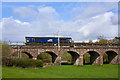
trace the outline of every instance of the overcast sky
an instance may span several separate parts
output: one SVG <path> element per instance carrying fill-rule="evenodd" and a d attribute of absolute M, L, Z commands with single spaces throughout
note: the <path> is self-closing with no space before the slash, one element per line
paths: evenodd
<path fill-rule="evenodd" d="M 24 41 L 26 36 L 55 36 L 59 30 L 59 35 L 61 36 L 65 36 L 72 37 L 74 41 L 81 41 L 96 40 L 98 36 L 103 36 L 103 35 L 107 38 L 113 38 L 116 36 L 118 36 L 118 26 L 117 22 L 118 8 L 117 2 L 97 2 L 99 3 L 91 2 L 46 2 L 48 3 L 42 2 L 35 2 L 37 3 L 29 2 L 22 2 L 16 3 L 11 2 L 7 3 L 2 3 L 2 22 L 0 22 L 0 26 L 2 24 L 0 27 L 0 30 L 2 26 L 2 42 L 3 41 Z"/>

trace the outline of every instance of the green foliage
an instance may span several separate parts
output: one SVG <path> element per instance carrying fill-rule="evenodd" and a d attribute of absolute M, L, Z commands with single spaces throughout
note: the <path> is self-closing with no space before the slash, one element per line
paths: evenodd
<path fill-rule="evenodd" d="M 99 36 L 98 39 L 100 44 L 104 44 L 108 43 L 109 39 L 108 41 L 104 36 Z"/>
<path fill-rule="evenodd" d="M 64 53 L 61 57 L 62 62 L 63 61 L 67 61 L 68 63 L 72 63 L 72 55 L 68 53 Z"/>
<path fill-rule="evenodd" d="M 84 64 L 89 63 L 90 63 L 90 55 L 91 54 L 87 53 L 83 55 L 84 63 Z"/>
<path fill-rule="evenodd" d="M 29 56 L 27 54 L 23 53 L 21 53 L 21 58 L 29 58 Z"/>
<path fill-rule="evenodd" d="M 89 40 L 89 43 L 93 43 L 93 41 L 91 40 Z"/>
<path fill-rule="evenodd" d="M 103 40 L 99 40 L 99 43 L 103 43 Z"/>
<path fill-rule="evenodd" d="M 115 37 L 115 39 L 119 39 L 120 41 L 120 37 Z"/>
<path fill-rule="evenodd" d="M 0 58 L 2 54 L 2 44 L 0 40 Z"/>
<path fill-rule="evenodd" d="M 103 61 L 104 63 L 108 63 L 108 56 L 105 52 L 103 55 Z"/>
<path fill-rule="evenodd" d="M 0 42 L 0 46 L 2 44 L 1 40 Z"/>
<path fill-rule="evenodd" d="M 41 60 L 27 59 L 13 58 L 7 58 L 3 57 L 2 60 L 2 64 L 3 66 L 7 66 L 12 67 L 12 66 L 25 68 L 30 67 L 42 67 L 43 66 L 43 62 Z"/>
<path fill-rule="evenodd" d="M 82 43 L 85 43 L 85 41 L 82 41 Z"/>
<path fill-rule="evenodd" d="M 20 58 L 29 58 L 29 56 L 28 55 L 24 53 L 20 53 Z M 11 55 L 14 57 L 18 57 L 18 53 L 17 52 Z"/>
<path fill-rule="evenodd" d="M 8 66 L 12 63 L 10 63 L 10 59 L 7 57 L 2 57 L 2 65 L 4 66 Z"/>
<path fill-rule="evenodd" d="M 2 44 L 2 58 L 3 56 L 6 57 L 10 57 L 11 51 L 11 47 L 5 42 L 3 43 Z"/>
<path fill-rule="evenodd" d="M 110 41 L 112 42 L 110 43 L 116 43 L 120 44 L 120 37 L 116 37 Z"/>
<path fill-rule="evenodd" d="M 38 60 L 42 60 L 44 64 L 45 63 L 51 63 L 52 61 L 52 56 L 50 54 L 46 53 L 40 53 L 37 57 Z"/>

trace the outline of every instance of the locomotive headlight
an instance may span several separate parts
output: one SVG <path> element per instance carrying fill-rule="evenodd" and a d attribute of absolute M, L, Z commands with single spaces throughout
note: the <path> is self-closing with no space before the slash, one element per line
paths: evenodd
<path fill-rule="evenodd" d="M 46 41 L 51 42 L 54 40 L 50 39 Z"/>
<path fill-rule="evenodd" d="M 70 42 L 72 42 L 72 39 L 69 39 Z"/>
<path fill-rule="evenodd" d="M 26 41 L 29 42 L 29 40 Z"/>

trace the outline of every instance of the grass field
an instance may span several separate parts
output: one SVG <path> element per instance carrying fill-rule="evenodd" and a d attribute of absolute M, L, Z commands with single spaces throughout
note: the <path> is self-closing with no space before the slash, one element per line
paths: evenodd
<path fill-rule="evenodd" d="M 2 70 L 3 75 L 2 73 L 3 78 L 117 78 L 118 76 L 118 65 L 104 64 L 106 65 L 101 66 L 87 65 L 81 66 L 65 65 L 59 66 L 55 66 L 43 68 L 33 69 L 35 68 L 24 68 L 26 69 L 22 68 L 8 67 L 2 67 L 3 72 Z"/>

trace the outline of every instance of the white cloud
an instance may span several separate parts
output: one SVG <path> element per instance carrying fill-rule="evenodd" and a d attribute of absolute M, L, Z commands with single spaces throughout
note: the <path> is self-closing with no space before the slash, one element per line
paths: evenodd
<path fill-rule="evenodd" d="M 30 23 L 26 22 L 22 22 L 18 20 L 13 20 L 17 23 L 23 25 L 28 25 Z"/>
<path fill-rule="evenodd" d="M 36 12 L 30 7 L 31 8 L 27 7 L 18 7 L 13 9 L 14 13 L 18 14 L 23 18 L 33 17 L 37 16 L 37 12 Z"/>
<path fill-rule="evenodd" d="M 63 36 L 71 36 L 75 41 L 96 40 L 97 37 L 103 35 L 110 38 L 112 37 L 112 38 L 116 36 L 118 30 L 117 29 L 116 18 L 116 14 L 112 12 L 107 12 L 105 11 L 110 9 L 101 10 L 104 8 L 100 7 L 100 10 L 97 10 L 97 8 L 90 7 L 90 9 L 86 9 L 85 14 L 82 14 L 76 15 L 77 18 L 73 20 L 75 21 L 70 21 L 58 20 L 56 19 L 57 15 L 59 15 L 53 7 L 47 6 L 37 7 L 38 13 L 35 9 L 34 11 L 34 7 L 30 8 L 31 7 L 22 7 L 14 8 L 14 12 L 18 14 L 23 18 L 27 18 L 32 17 L 34 21 L 35 18 L 35 21 L 28 22 L 24 22 L 19 20 L 17 20 L 12 17 L 7 18 L 3 18 L 3 40 L 21 41 L 21 40 L 23 41 L 25 36 L 40 36 L 55 35 L 59 29 L 60 33 L 60 35 Z M 95 9 L 97 11 L 92 11 Z"/>
<path fill-rule="evenodd" d="M 19 17 L 26 18 L 31 18 L 35 20 L 41 20 L 41 18 L 43 22 L 45 18 L 46 19 L 50 20 L 54 19 L 57 14 L 57 13 L 55 9 L 49 6 L 40 6 L 35 8 L 30 6 L 31 7 L 27 6 L 29 7 L 18 7 L 13 9 L 14 13 L 18 14 L 19 15 L 21 16 Z"/>
<path fill-rule="evenodd" d="M 114 15 L 112 12 L 108 12 L 102 15 L 98 15 L 97 17 L 93 17 L 88 23 L 82 26 L 83 27 L 79 29 L 78 32 L 81 32 L 79 33 L 83 34 L 81 38 L 83 37 L 87 39 L 93 39 L 94 37 L 94 40 L 96 35 L 96 37 L 102 35 L 103 35 L 110 38 L 113 37 L 117 36 L 118 31 L 117 33 L 118 29 L 117 30 L 118 26 L 113 24 L 112 24 L 111 20 Z"/>
<path fill-rule="evenodd" d="M 16 41 L 22 39 L 23 40 L 24 39 L 23 36 L 25 36 L 27 32 L 26 32 L 28 28 L 30 31 L 30 23 L 26 22 L 22 22 L 18 20 L 16 20 L 11 17 L 8 18 L 3 18 L 2 23 L 3 24 L 2 27 L 2 36 L 3 34 L 2 39 L 5 41 L 11 40 Z"/>
<path fill-rule="evenodd" d="M 116 15 L 112 16 L 112 20 L 111 18 L 112 23 L 116 25 L 117 23 L 118 25 L 118 14 L 114 14 Z M 120 19 L 119 18 L 119 20 L 120 20 Z"/>
<path fill-rule="evenodd" d="M 37 9 L 39 10 L 38 11 L 41 13 L 56 13 L 56 10 L 54 8 L 50 7 L 41 7 Z"/>
<path fill-rule="evenodd" d="M 107 13 L 93 17 L 87 22 L 85 24 L 79 25 L 81 24 L 76 21 L 74 22 L 67 22 L 59 20 L 60 21 L 55 20 L 51 21 L 47 21 L 47 24 L 45 21 L 44 23 L 39 21 L 37 22 L 32 22 L 30 23 L 26 22 L 22 22 L 18 20 L 13 19 L 12 17 L 8 18 L 4 18 L 3 21 L 3 32 L 4 38 L 3 38 L 4 40 L 8 39 L 12 39 L 23 40 L 24 37 L 29 35 L 34 36 L 39 36 L 54 35 L 59 29 L 60 31 L 60 35 L 63 36 L 67 36 L 65 35 L 72 36 L 75 41 L 86 40 L 95 39 L 99 36 L 103 35 L 107 37 L 115 37 L 117 33 L 117 25 L 112 24 L 111 20 L 114 15 L 112 12 L 107 12 Z"/>
<path fill-rule="evenodd" d="M 102 3 L 95 2 L 91 3 L 87 4 L 89 5 L 84 5 L 82 6 L 78 5 L 77 7 L 73 8 L 73 12 L 74 10 L 76 12 L 76 16 L 75 14 L 74 18 L 76 20 L 79 19 L 77 20 L 82 19 L 86 19 L 96 16 L 100 14 L 103 14 L 108 11 L 114 9 L 114 10 L 118 10 L 118 3 L 116 2 L 112 2 Z"/>

